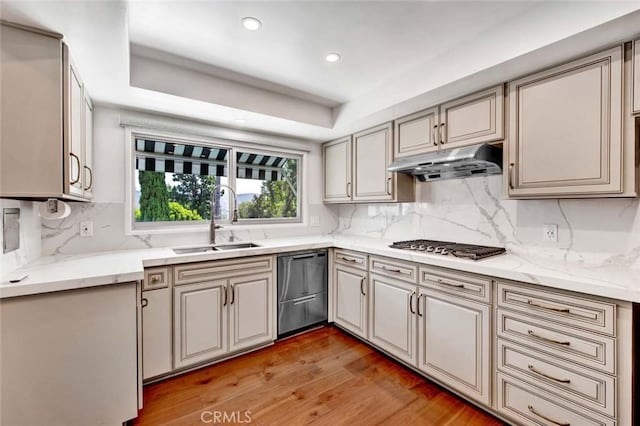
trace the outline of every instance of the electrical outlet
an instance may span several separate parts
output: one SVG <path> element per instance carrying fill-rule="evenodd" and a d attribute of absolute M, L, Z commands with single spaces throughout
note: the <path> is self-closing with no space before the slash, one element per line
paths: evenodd
<path fill-rule="evenodd" d="M 83 237 L 92 237 L 93 235 L 93 222 L 89 221 L 85 221 L 80 223 L 80 236 Z"/>
<path fill-rule="evenodd" d="M 553 242 L 557 242 L 558 240 L 558 225 L 556 224 L 544 224 L 543 227 L 543 241 Z"/>

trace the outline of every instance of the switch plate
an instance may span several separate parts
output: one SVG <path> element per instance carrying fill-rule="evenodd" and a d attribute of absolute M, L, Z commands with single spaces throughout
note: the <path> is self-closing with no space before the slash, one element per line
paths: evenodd
<path fill-rule="evenodd" d="M 543 241 L 552 242 L 557 242 L 558 240 L 558 225 L 556 224 L 544 224 L 543 227 Z"/>
<path fill-rule="evenodd" d="M 8 253 L 20 249 L 20 208 L 3 208 L 3 253 Z"/>
<path fill-rule="evenodd" d="M 93 222 L 89 221 L 84 221 L 80 223 L 80 236 L 83 237 L 92 237 L 93 235 Z"/>
<path fill-rule="evenodd" d="M 313 227 L 319 227 L 320 225 L 320 217 L 318 216 L 310 216 L 310 226 Z"/>

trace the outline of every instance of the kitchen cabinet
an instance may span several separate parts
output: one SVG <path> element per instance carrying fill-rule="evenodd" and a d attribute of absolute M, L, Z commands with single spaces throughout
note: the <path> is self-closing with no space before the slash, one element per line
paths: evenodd
<path fill-rule="evenodd" d="M 368 286 L 368 275 L 366 271 L 340 265 L 335 265 L 333 281 L 335 298 L 334 305 L 334 319 L 335 323 L 355 334 L 366 339 L 368 330 L 367 324 Z"/>
<path fill-rule="evenodd" d="M 90 176 L 92 148 L 86 144 L 92 144 L 91 108 L 87 111 L 88 96 L 77 69 L 73 63 L 68 48 L 62 41 L 62 35 L 3 22 L 1 26 L 0 45 L 1 49 L 0 68 L 0 77 L 3 90 L 0 95 L 3 123 L 0 131 L 2 142 L 0 160 L 0 196 L 8 198 L 29 198 L 33 199 L 56 198 L 84 201 L 90 198 Z"/>
<path fill-rule="evenodd" d="M 351 201 L 352 193 L 352 179 L 351 174 L 352 154 L 351 135 L 337 140 L 323 144 L 323 165 L 324 187 L 324 194 L 323 198 L 325 202 L 347 202 Z"/>
<path fill-rule="evenodd" d="M 272 340 L 271 317 L 273 309 L 270 305 L 272 301 L 271 293 L 273 289 L 272 274 L 263 274 L 230 278 L 229 283 L 229 292 L 231 300 L 229 301 L 230 317 L 229 325 L 230 335 L 230 351 L 235 351 L 257 345 L 266 341 Z"/>
<path fill-rule="evenodd" d="M 395 130 L 394 153 L 396 158 L 426 153 L 443 149 L 455 148 L 473 144 L 499 141 L 504 139 L 504 84 L 449 101 L 440 105 L 395 120 Z"/>
<path fill-rule="evenodd" d="M 372 273 L 370 277 L 370 304 L 369 339 L 372 343 L 400 359 L 412 365 L 416 365 L 417 357 L 417 325 L 416 320 L 417 288 L 415 284 L 411 284 Z"/>
<path fill-rule="evenodd" d="M 82 180 L 83 184 L 83 195 L 85 199 L 93 199 L 93 178 L 94 174 L 93 169 L 93 104 L 87 93 L 86 89 L 84 93 L 83 130 L 83 162 L 82 160 L 83 168 Z"/>
<path fill-rule="evenodd" d="M 496 370 L 497 390 L 497 411 L 524 424 L 539 424 L 545 417 L 561 423 L 598 424 L 632 424 L 633 385 L 631 372 L 635 369 L 632 352 L 634 314 L 631 304 L 528 285 L 498 280 L 497 287 L 496 330 L 497 342 Z"/>
<path fill-rule="evenodd" d="M 142 292 L 142 347 L 143 359 L 142 368 L 144 380 L 169 373 L 172 368 L 172 320 L 171 297 L 171 289 L 167 288 L 153 290 Z"/>
<path fill-rule="evenodd" d="M 640 114 L 640 39 L 633 42 L 633 106 L 633 110 L 635 114 Z"/>
<path fill-rule="evenodd" d="M 125 423 L 138 416 L 139 396 L 138 326 L 139 284 L 132 282 L 24 296 L 0 299 L 0 359 L 2 407 L 0 411 L 0 425 L 32 425 L 44 423 L 52 425 L 113 425 Z"/>
<path fill-rule="evenodd" d="M 257 256 L 255 257 L 186 264 L 173 267 L 174 299 L 174 370 L 223 357 L 232 353 L 272 342 L 275 338 L 275 305 L 273 256 Z"/>
<path fill-rule="evenodd" d="M 391 123 L 386 123 L 341 139 L 323 144 L 324 203 L 362 202 L 413 201 L 415 197 L 414 177 L 402 174 L 391 173 L 386 170 L 393 160 L 393 147 L 392 138 L 393 128 Z"/>
<path fill-rule="evenodd" d="M 490 406 L 491 388 L 491 306 L 429 289 L 420 289 L 418 296 L 419 357 L 418 368 L 431 376 L 436 378 L 462 393 L 485 404 Z"/>
<path fill-rule="evenodd" d="M 633 138 L 626 129 L 630 124 L 624 114 L 626 98 L 622 90 L 629 85 L 627 76 L 630 70 L 630 46 L 614 48 L 509 82 L 509 136 L 504 159 L 506 191 L 510 198 L 551 198 L 607 196 L 635 196 Z"/>

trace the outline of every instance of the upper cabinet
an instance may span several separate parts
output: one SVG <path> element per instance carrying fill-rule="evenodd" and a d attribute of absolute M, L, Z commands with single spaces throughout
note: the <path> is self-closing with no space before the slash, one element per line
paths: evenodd
<path fill-rule="evenodd" d="M 509 136 L 505 156 L 505 182 L 508 195 L 515 198 L 550 198 L 596 196 L 634 196 L 636 191 L 633 182 L 634 157 L 633 138 L 625 128 L 626 99 L 623 91 L 631 60 L 625 61 L 625 49 L 621 46 L 509 82 Z M 630 45 L 627 50 L 630 59 Z"/>
<path fill-rule="evenodd" d="M 639 40 L 635 40 L 633 50 L 633 109 L 634 113 L 639 114 L 640 112 L 640 38 Z"/>
<path fill-rule="evenodd" d="M 394 152 L 395 158 L 399 158 L 443 149 L 454 148 L 478 143 L 498 141 L 504 139 L 504 85 L 500 85 L 450 101 L 423 111 L 406 116 L 395 121 L 395 135 Z"/>
<path fill-rule="evenodd" d="M 92 176 L 92 107 L 79 74 L 70 57 L 68 49 L 59 35 L 3 22 L 0 37 L 1 55 L 0 64 L 2 124 L 0 132 L 2 143 L 1 148 L 0 197 L 42 199 L 51 197 L 82 201 L 91 198 Z"/>
<path fill-rule="evenodd" d="M 392 173 L 386 171 L 393 159 L 392 138 L 393 128 L 391 123 L 387 123 L 338 140 L 326 143 L 323 147 L 324 203 L 357 202 L 414 201 L 414 180 L 411 176 Z"/>

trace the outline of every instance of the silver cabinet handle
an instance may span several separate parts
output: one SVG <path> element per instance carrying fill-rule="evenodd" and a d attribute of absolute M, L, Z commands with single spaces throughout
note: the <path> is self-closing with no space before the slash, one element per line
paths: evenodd
<path fill-rule="evenodd" d="M 434 125 L 432 131 L 432 138 L 433 144 L 434 146 L 438 146 L 438 142 L 436 132 L 437 127 L 438 129 L 438 125 Z"/>
<path fill-rule="evenodd" d="M 223 287 L 224 293 L 223 303 L 222 306 L 226 306 L 227 304 L 228 298 L 227 287 L 225 286 Z"/>
<path fill-rule="evenodd" d="M 148 306 L 148 299 L 144 298 L 142 298 L 141 301 L 141 307 L 143 308 L 147 306 Z"/>
<path fill-rule="evenodd" d="M 528 367 L 529 370 L 534 373 L 541 376 L 560 383 L 565 383 L 567 384 L 571 383 L 571 379 L 559 379 L 552 376 L 546 374 L 537 370 L 533 365 L 529 364 Z"/>
<path fill-rule="evenodd" d="M 230 305 L 232 305 L 234 303 L 235 299 L 235 290 L 234 285 L 230 285 L 231 300 L 229 304 Z"/>
<path fill-rule="evenodd" d="M 315 295 L 306 296 L 296 299 L 293 300 L 293 305 L 297 305 L 307 303 L 312 301 L 316 299 L 316 295 L 314 294 Z"/>
<path fill-rule="evenodd" d="M 565 313 L 570 313 L 570 309 L 568 308 L 559 308 L 547 305 L 537 303 L 531 300 L 528 300 L 527 303 L 528 305 L 551 311 Z"/>
<path fill-rule="evenodd" d="M 388 195 L 392 195 L 392 192 L 390 188 L 392 181 L 392 177 L 389 177 L 387 180 L 387 193 Z"/>
<path fill-rule="evenodd" d="M 344 261 L 356 263 L 358 261 L 354 258 L 350 258 L 342 256 L 340 256 L 340 259 L 344 260 Z"/>
<path fill-rule="evenodd" d="M 93 178 L 92 169 L 88 167 L 85 164 L 84 168 L 89 172 L 89 182 L 88 186 L 85 187 L 84 190 L 89 190 L 92 188 Z"/>
<path fill-rule="evenodd" d="M 531 413 L 547 421 L 557 425 L 560 426 L 570 426 L 570 423 L 566 422 L 559 422 L 537 412 L 532 405 L 528 405 L 528 408 Z"/>
<path fill-rule="evenodd" d="M 568 341 L 560 341 L 552 339 L 551 339 L 535 334 L 533 330 L 528 330 L 528 335 L 541 340 L 560 345 L 566 346 L 570 346 L 571 343 Z"/>
<path fill-rule="evenodd" d="M 444 131 L 445 129 L 445 123 L 441 123 L 439 127 L 439 130 L 440 144 L 442 144 L 446 143 Z"/>
<path fill-rule="evenodd" d="M 384 265 L 382 265 L 382 269 L 389 272 L 405 274 L 402 270 L 395 268 L 390 268 Z"/>
<path fill-rule="evenodd" d="M 453 283 L 439 278 L 438 277 L 437 282 L 440 284 L 458 288 L 463 288 L 466 287 L 462 284 Z"/>
<path fill-rule="evenodd" d="M 363 296 L 366 296 L 366 294 L 363 288 L 366 278 L 366 276 L 363 276 L 360 283 L 360 291 Z"/>
<path fill-rule="evenodd" d="M 413 299 L 416 293 L 414 290 L 411 294 L 409 302 L 410 313 L 414 314 L 416 313 L 414 309 L 413 308 Z"/>
<path fill-rule="evenodd" d="M 513 172 L 515 165 L 514 163 L 510 163 L 509 165 L 508 178 L 508 184 L 510 189 L 512 190 L 514 189 L 513 178 Z"/>
<path fill-rule="evenodd" d="M 347 183 L 346 187 L 347 197 L 351 197 L 352 196 L 351 191 L 351 182 L 347 182 Z"/>
<path fill-rule="evenodd" d="M 71 180 L 70 184 L 73 185 L 79 182 L 81 173 L 80 171 L 81 169 L 81 165 L 79 157 L 73 153 L 70 152 L 70 154 L 71 158 L 76 160 L 77 164 L 77 176 L 76 178 Z"/>
<path fill-rule="evenodd" d="M 423 294 L 419 294 L 421 295 L 418 295 L 416 308 L 417 308 L 417 313 L 419 317 L 422 317 L 423 315 L 420 310 L 420 299 L 422 298 Z"/>

